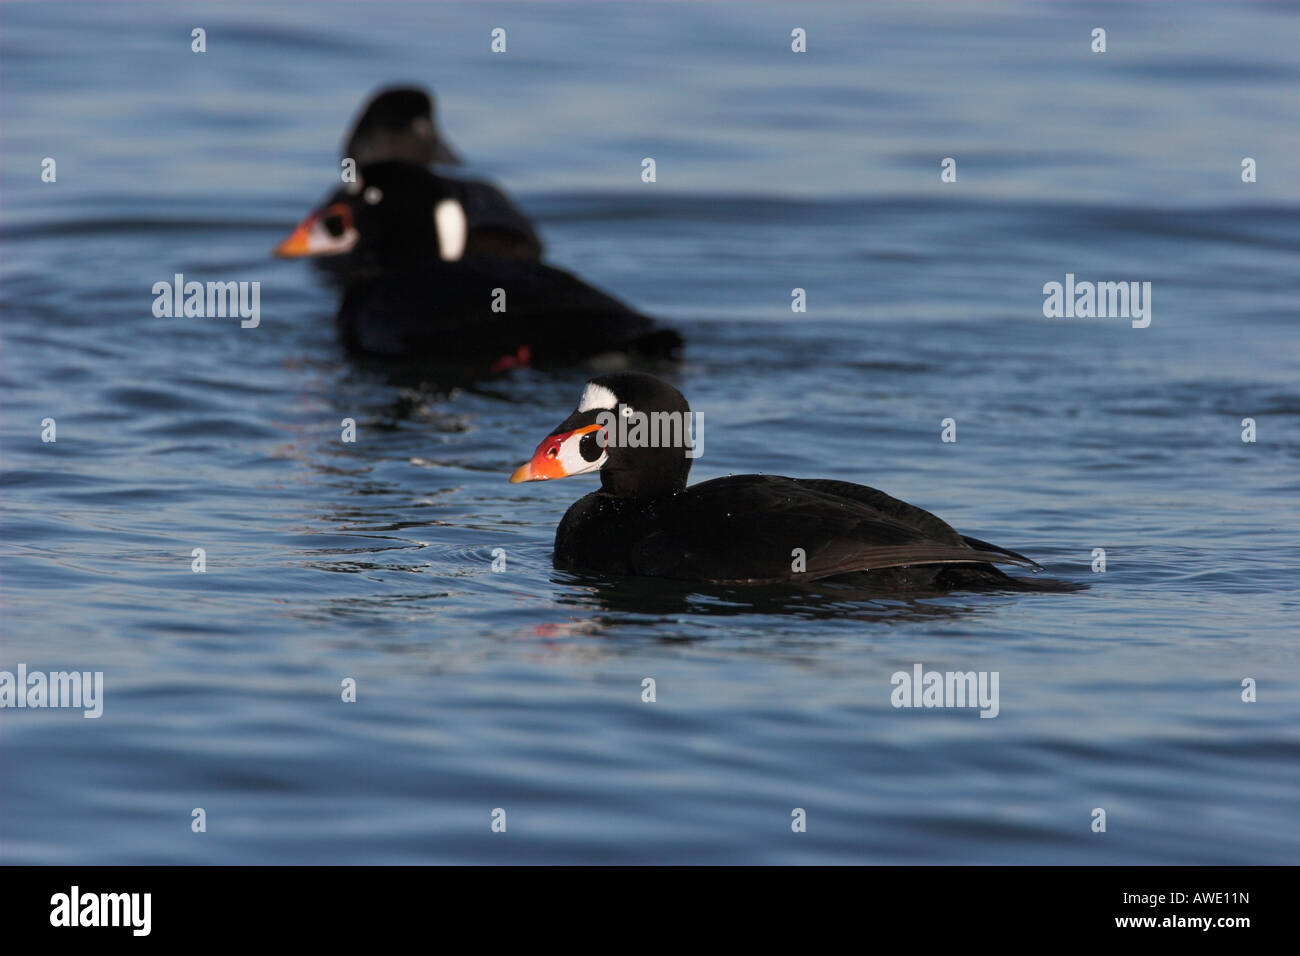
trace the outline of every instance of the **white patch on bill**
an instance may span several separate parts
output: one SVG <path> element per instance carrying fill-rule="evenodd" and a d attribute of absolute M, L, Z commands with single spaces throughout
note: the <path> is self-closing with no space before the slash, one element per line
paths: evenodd
<path fill-rule="evenodd" d="M 573 436 L 561 445 L 557 457 L 565 472 L 566 477 L 590 473 L 599 470 L 608 461 L 608 450 L 603 450 L 599 458 L 594 461 L 588 461 L 581 455 L 581 443 L 587 434 Z"/>

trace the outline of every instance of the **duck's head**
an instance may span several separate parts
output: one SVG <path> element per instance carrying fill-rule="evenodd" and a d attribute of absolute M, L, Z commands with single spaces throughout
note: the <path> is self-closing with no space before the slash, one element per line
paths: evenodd
<path fill-rule="evenodd" d="M 696 435 L 688 403 L 675 387 L 651 375 L 637 372 L 617 372 L 588 380 L 576 410 L 540 443 L 531 459 L 512 474 L 510 482 L 539 481 L 600 471 L 603 492 L 623 497 L 656 497 L 684 490 L 692 461 L 692 441 Z"/>
<path fill-rule="evenodd" d="M 340 188 L 332 197 L 306 217 L 274 251 L 277 256 L 290 258 L 328 256 L 354 252 L 361 261 L 377 267 L 390 268 L 419 264 L 437 258 L 447 261 L 458 261 L 464 253 L 468 230 L 465 212 L 447 181 L 422 167 L 394 160 L 361 168 L 357 181 Z"/>
<path fill-rule="evenodd" d="M 435 162 L 459 166 L 462 160 L 450 147 L 437 128 L 433 98 L 425 90 L 414 87 L 391 87 L 382 90 L 373 96 L 357 119 L 343 149 L 343 158 L 353 158 L 359 167 L 379 162 L 398 160 L 422 166 Z"/>

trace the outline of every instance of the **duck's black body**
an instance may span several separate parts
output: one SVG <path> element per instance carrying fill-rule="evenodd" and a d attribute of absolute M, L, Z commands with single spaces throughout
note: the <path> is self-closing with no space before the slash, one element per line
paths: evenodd
<path fill-rule="evenodd" d="M 632 353 L 647 357 L 668 357 L 681 347 L 681 335 L 566 272 L 538 262 L 474 259 L 451 262 L 432 261 L 426 265 L 384 272 L 353 280 L 347 288 L 337 318 L 341 343 L 352 351 L 376 355 L 426 357 L 444 361 L 483 362 L 503 366 L 571 361 L 609 352 Z M 506 312 L 492 311 L 498 288 L 504 292 Z"/>
<path fill-rule="evenodd" d="M 976 578 L 1000 584 L 1014 581 L 991 566 L 993 561 L 1038 568 L 1029 558 L 961 535 L 934 515 L 871 488 L 847 482 L 762 475 L 740 475 L 706 481 L 674 494 L 650 498 L 619 497 L 602 492 L 589 494 L 570 507 L 556 532 L 555 565 L 571 570 L 728 583 L 770 584 L 887 570 L 880 581 L 917 587 L 950 588 L 962 578 L 954 563 L 975 564 Z"/>
<path fill-rule="evenodd" d="M 776 584 L 851 576 L 855 584 L 892 591 L 1005 590 L 1074 590 L 1071 584 L 1011 578 L 993 565 L 1010 564 L 1041 570 L 1030 558 L 960 533 L 935 515 L 867 486 L 842 481 L 762 475 L 729 476 L 686 486 L 691 460 L 684 447 L 616 447 L 606 416 L 641 413 L 690 414 L 684 399 L 673 387 L 649 375 L 627 372 L 592 378 L 576 411 L 540 444 L 532 460 L 513 474 L 511 481 L 541 480 L 600 471 L 602 488 L 571 505 L 556 531 L 554 561 L 559 568 L 605 575 L 636 575 L 725 584 Z"/>
<path fill-rule="evenodd" d="M 537 260 L 543 255 L 544 246 L 532 223 L 510 200 L 503 192 L 489 183 L 457 178 L 448 178 L 454 193 L 464 209 L 468 224 L 468 237 L 465 256 Z"/>

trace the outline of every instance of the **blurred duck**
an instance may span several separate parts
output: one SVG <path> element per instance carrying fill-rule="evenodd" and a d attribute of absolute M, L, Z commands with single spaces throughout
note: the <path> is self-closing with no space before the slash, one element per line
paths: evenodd
<path fill-rule="evenodd" d="M 463 202 L 461 184 L 409 163 L 389 160 L 360 168 L 357 182 L 340 191 L 335 202 L 308 216 L 274 251 L 281 257 L 351 257 L 345 291 L 337 317 L 341 340 L 348 349 L 364 353 L 486 363 L 491 371 L 535 363 L 563 362 L 611 353 L 649 357 L 670 357 L 681 347 L 681 335 L 567 272 L 530 259 L 505 259 L 472 254 L 472 229 Z"/>

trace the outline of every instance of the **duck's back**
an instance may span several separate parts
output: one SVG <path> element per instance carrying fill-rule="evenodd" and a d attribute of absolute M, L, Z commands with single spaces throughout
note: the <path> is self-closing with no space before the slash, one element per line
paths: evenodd
<path fill-rule="evenodd" d="M 533 224 L 501 190 L 489 183 L 474 180 L 448 179 L 449 184 L 464 211 L 468 232 L 464 254 L 466 258 L 484 257 L 502 259 L 539 259 L 543 253 L 544 246 Z"/>
<path fill-rule="evenodd" d="M 423 266 L 385 273 L 353 282 L 347 290 L 338 317 L 343 343 L 350 349 L 371 354 L 421 356 L 452 360 L 485 359 L 516 354 L 523 347 L 534 361 L 563 361 L 612 351 L 635 350 L 651 355 L 670 354 L 680 346 L 681 336 L 565 271 L 530 260 L 467 259 L 454 262 L 433 261 Z"/>
<path fill-rule="evenodd" d="M 972 565 L 986 567 L 1001 581 L 1012 580 L 989 566 L 994 562 L 1038 567 L 1026 557 L 963 536 L 935 515 L 871 488 L 847 482 L 745 474 L 706 481 L 673 495 L 652 499 L 620 499 L 600 492 L 586 496 L 569 509 L 557 532 L 555 554 L 557 565 L 581 570 L 717 582 L 771 583 L 822 578 L 860 572 L 919 566 Z"/>

